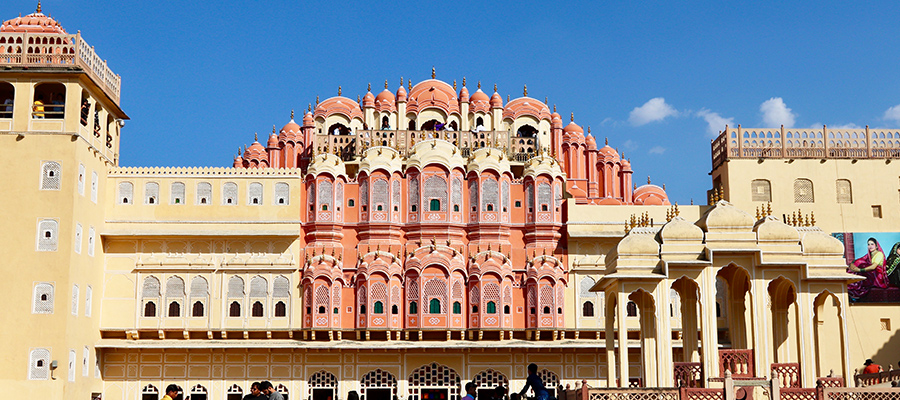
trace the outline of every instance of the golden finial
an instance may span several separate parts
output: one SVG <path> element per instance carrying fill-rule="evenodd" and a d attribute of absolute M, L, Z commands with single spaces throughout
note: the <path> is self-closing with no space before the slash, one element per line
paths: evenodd
<path fill-rule="evenodd" d="M 455 79 L 453 82 L 453 87 L 455 93 L 457 90 L 457 83 Z"/>
<path fill-rule="evenodd" d="M 276 126 L 273 124 L 272 134 L 275 135 L 276 133 Z"/>
<path fill-rule="evenodd" d="M 340 85 L 338 91 L 338 96 L 341 96 L 342 94 L 342 88 Z"/>
<path fill-rule="evenodd" d="M 294 111 L 293 109 L 291 110 L 290 119 L 293 120 L 294 118 Z"/>
<path fill-rule="evenodd" d="M 649 175 L 647 178 L 647 184 L 650 184 L 651 183 L 651 179 Z"/>
<path fill-rule="evenodd" d="M 254 142 L 257 142 L 258 140 L 258 135 L 255 131 L 254 136 Z"/>
<path fill-rule="evenodd" d="M 528 96 L 527 83 L 525 86 L 524 84 L 523 92 L 523 96 L 526 97 Z"/>
<path fill-rule="evenodd" d="M 508 103 L 510 100 L 510 96 L 508 93 L 506 101 Z"/>
<path fill-rule="evenodd" d="M 436 72 L 435 67 L 432 67 L 432 72 L 431 76 L 433 80 L 434 79 L 436 78 Z"/>
<path fill-rule="evenodd" d="M 311 103 L 308 103 L 308 112 L 311 112 L 312 106 L 311 108 Z"/>
<path fill-rule="evenodd" d="M 318 108 L 319 103 L 320 103 L 318 94 L 316 97 L 316 104 Z"/>
<path fill-rule="evenodd" d="M 371 83 L 368 83 L 367 90 L 369 92 L 371 92 Z"/>
<path fill-rule="evenodd" d="M 496 94 L 497 90 L 497 85 L 495 82 L 494 87 L 494 91 Z"/>
<path fill-rule="evenodd" d="M 572 112 L 570 116 L 570 122 L 574 122 L 574 113 Z"/>
<path fill-rule="evenodd" d="M 544 100 L 545 105 L 548 104 L 548 97 L 545 96 L 545 102 Z"/>
<path fill-rule="evenodd" d="M 477 87 L 480 91 L 481 87 L 481 84 L 480 79 L 477 84 Z"/>
<path fill-rule="evenodd" d="M 773 212 L 772 211 L 771 202 L 768 202 L 767 205 L 766 214 L 769 216 L 771 216 Z"/>
<path fill-rule="evenodd" d="M 39 0 L 37 6 L 36 12 L 39 13 L 41 13 L 42 12 L 41 1 Z"/>
<path fill-rule="evenodd" d="M 591 132 L 591 126 L 586 127 L 588 128 L 587 131 L 589 135 Z"/>
<path fill-rule="evenodd" d="M 674 206 L 674 212 L 675 216 L 679 216 L 680 215 L 679 206 L 677 202 L 676 202 Z"/>
<path fill-rule="evenodd" d="M 555 113 L 557 112 L 557 108 L 555 103 L 553 106 L 553 112 Z"/>
<path fill-rule="evenodd" d="M 403 87 L 404 85 L 404 79 L 402 76 L 401 79 L 400 86 Z"/>
<path fill-rule="evenodd" d="M 357 95 L 357 103 L 361 102 L 360 101 L 360 95 Z"/>
<path fill-rule="evenodd" d="M 811 226 L 815 226 L 816 222 L 814 214 L 814 211 L 811 211 L 810 214 L 810 222 Z"/>
<path fill-rule="evenodd" d="M 412 89 L 412 85 L 411 80 L 409 80 L 407 81 L 408 87 L 408 91 L 410 91 L 410 93 Z"/>
<path fill-rule="evenodd" d="M 464 75 L 462 82 L 463 87 L 467 86 L 466 85 L 466 78 Z"/>
<path fill-rule="evenodd" d="M 609 137 L 605 138 L 605 145 L 609 146 L 608 145 L 608 138 Z"/>
<path fill-rule="evenodd" d="M 756 213 L 756 220 L 757 220 L 761 219 L 761 215 L 760 208 L 761 207 L 757 206 L 755 211 Z"/>

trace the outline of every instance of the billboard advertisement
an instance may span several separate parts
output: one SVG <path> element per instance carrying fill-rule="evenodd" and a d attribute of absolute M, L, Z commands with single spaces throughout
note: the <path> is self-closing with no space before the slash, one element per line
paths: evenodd
<path fill-rule="evenodd" d="M 848 265 L 848 272 L 862 276 L 867 279 L 848 284 L 848 293 L 852 301 L 881 302 L 887 301 L 894 302 L 900 301 L 900 232 L 855 232 L 853 233 L 836 233 L 832 235 L 844 244 L 846 258 Z"/>

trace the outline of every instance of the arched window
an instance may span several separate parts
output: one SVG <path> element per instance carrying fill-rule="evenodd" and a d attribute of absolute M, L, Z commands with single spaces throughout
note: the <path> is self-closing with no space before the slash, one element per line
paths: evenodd
<path fill-rule="evenodd" d="M 626 316 L 629 317 L 636 317 L 637 315 L 637 305 L 633 301 L 629 301 L 626 305 Z"/>
<path fill-rule="evenodd" d="M 510 306 L 509 305 L 505 305 L 504 308 L 504 314 L 510 314 L 511 312 Z"/>
<path fill-rule="evenodd" d="M 32 110 L 32 116 L 36 119 L 63 119 L 65 112 L 65 97 L 66 89 L 64 85 L 59 83 L 43 83 L 35 86 L 34 98 Z"/>
<path fill-rule="evenodd" d="M 275 306 L 274 315 L 276 317 L 285 317 L 286 315 L 286 304 L 282 301 L 278 301 Z"/>
<path fill-rule="evenodd" d="M 594 317 L 594 306 L 593 302 L 589 301 L 585 301 L 583 304 L 582 311 L 582 316 L 585 317 Z"/>
<path fill-rule="evenodd" d="M 35 349 L 30 352 L 29 363 L 29 380 L 48 380 L 50 377 L 50 353 L 48 349 L 38 348 L 40 349 Z"/>
<path fill-rule="evenodd" d="M 489 314 L 496 314 L 497 310 L 496 309 L 496 303 L 492 301 L 489 301 L 486 306 L 486 312 Z"/>
<path fill-rule="evenodd" d="M 248 190 L 248 205 L 261 205 L 263 200 L 263 189 L 262 184 L 257 182 L 249 183 Z"/>
<path fill-rule="evenodd" d="M 836 202 L 846 204 L 852 204 L 852 197 L 851 182 L 846 179 L 838 179 L 836 182 Z"/>
<path fill-rule="evenodd" d="M 12 118 L 14 107 L 15 91 L 12 84 L 5 82 L 0 82 L 0 119 L 7 119 Z"/>
<path fill-rule="evenodd" d="M 457 301 L 458 302 L 454 302 L 453 305 L 452 310 L 453 308 L 453 314 L 461 314 L 461 303 Z"/>
<path fill-rule="evenodd" d="M 417 303 L 416 301 L 411 301 L 409 304 L 409 311 L 408 309 L 409 314 L 418 314 Z"/>
<path fill-rule="evenodd" d="M 159 397 L 159 393 L 158 389 L 151 384 L 148 384 L 142 389 L 141 394 L 141 400 L 157 400 Z"/>
<path fill-rule="evenodd" d="M 441 203 L 439 199 L 431 199 L 429 203 L 429 211 L 441 211 Z"/>
<path fill-rule="evenodd" d="M 149 205 L 158 204 L 159 194 L 159 184 L 156 182 L 146 182 L 144 190 L 144 197 L 145 201 L 144 204 Z"/>
<path fill-rule="evenodd" d="M 290 188 L 288 184 L 283 182 L 279 182 L 275 184 L 275 205 L 289 205 L 290 192 Z"/>
<path fill-rule="evenodd" d="M 118 186 L 118 204 L 131 204 L 133 201 L 133 184 L 130 182 L 120 182 Z"/>
<path fill-rule="evenodd" d="M 170 203 L 174 205 L 184 204 L 185 198 L 185 184 L 181 182 L 173 182 L 171 185 L 171 199 Z"/>
<path fill-rule="evenodd" d="M 232 182 L 228 182 L 223 185 L 223 205 L 237 205 L 237 195 L 238 189 L 236 184 Z"/>
<path fill-rule="evenodd" d="M 264 315 L 264 308 L 263 304 L 259 301 L 257 301 L 253 303 L 252 307 L 251 316 L 254 317 L 263 317 Z"/>
<path fill-rule="evenodd" d="M 756 179 L 751 182 L 751 197 L 752 201 L 767 202 L 771 202 L 771 185 L 769 181 L 764 179 Z"/>
<path fill-rule="evenodd" d="M 799 178 L 794 181 L 794 195 L 795 203 L 810 203 L 814 202 L 814 198 L 813 185 L 812 181 L 808 179 Z"/>
<path fill-rule="evenodd" d="M 373 305 L 373 313 L 376 314 L 382 314 L 384 313 L 383 304 L 381 301 L 376 301 Z"/>
<path fill-rule="evenodd" d="M 50 219 L 40 220 L 38 227 L 37 250 L 40 251 L 56 251 L 58 244 L 58 221 Z"/>
<path fill-rule="evenodd" d="M 37 283 L 34 288 L 33 297 L 33 313 L 38 314 L 52 314 L 53 312 L 54 286 L 49 283 Z"/>
<path fill-rule="evenodd" d="M 229 317 L 240 317 L 241 315 L 241 306 L 239 302 L 238 301 L 234 301 L 230 304 L 229 309 Z"/>
<path fill-rule="evenodd" d="M 441 312 L 441 303 L 439 299 L 435 298 L 434 298 L 429 301 L 429 313 L 432 314 L 440 314 Z"/>
<path fill-rule="evenodd" d="M 212 187 L 210 183 L 206 182 L 201 182 L 197 184 L 197 201 L 196 199 L 198 205 L 206 205 L 211 204 L 212 198 Z"/>
<path fill-rule="evenodd" d="M 180 304 L 176 301 L 171 301 L 168 307 L 168 317 L 180 317 Z"/>
<path fill-rule="evenodd" d="M 42 169 L 41 190 L 60 190 L 61 180 L 61 167 L 59 163 L 54 161 L 47 161 L 42 164 Z"/>
<path fill-rule="evenodd" d="M 391 310 L 391 314 L 393 315 L 397 315 L 399 313 L 398 306 L 396 305 L 392 305 Z"/>
<path fill-rule="evenodd" d="M 204 316 L 204 306 L 202 302 L 200 301 L 195 301 L 192 307 L 192 311 L 191 316 L 196 317 L 200 317 Z"/>
<path fill-rule="evenodd" d="M 156 315 L 156 306 L 155 302 L 151 301 L 149 301 L 145 303 L 143 315 L 145 317 L 155 317 Z"/>

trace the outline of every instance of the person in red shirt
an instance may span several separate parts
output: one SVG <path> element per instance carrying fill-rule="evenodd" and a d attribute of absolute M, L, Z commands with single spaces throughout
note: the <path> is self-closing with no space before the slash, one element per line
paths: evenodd
<path fill-rule="evenodd" d="M 863 371 L 864 374 L 877 373 L 882 371 L 882 369 L 880 365 L 874 363 L 871 359 L 867 359 L 864 363 L 865 367 Z"/>

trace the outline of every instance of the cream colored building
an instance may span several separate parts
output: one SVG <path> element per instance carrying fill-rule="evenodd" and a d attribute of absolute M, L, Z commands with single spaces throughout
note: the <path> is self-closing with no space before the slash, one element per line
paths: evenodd
<path fill-rule="evenodd" d="M 631 183 L 631 164 L 607 144 L 601 148 L 573 122 L 564 127 L 556 110 L 526 95 L 504 105 L 501 98 L 432 79 L 355 101 L 340 96 L 317 103 L 297 124 L 293 119 L 263 145 L 255 141 L 229 168 L 135 168 L 119 166 L 119 136 L 127 116 L 118 105 L 120 81 L 79 35 L 71 35 L 40 11 L 3 23 L 0 36 L 0 166 L 5 171 L 0 206 L 7 211 L 3 250 L 7 277 L 0 286 L 8 296 L 0 385 L 12 392 L 50 398 L 158 399 L 167 384 L 179 384 L 193 399 L 240 399 L 253 381 L 270 380 L 289 398 L 343 399 L 353 390 L 369 399 L 458 400 L 461 383 L 474 379 L 481 390 L 500 385 L 522 388 L 528 363 L 539 363 L 544 382 L 553 387 L 584 381 L 593 386 L 673 386 L 690 381 L 709 388 L 719 385 L 725 362 L 745 376 L 769 376 L 773 367 L 794 378 L 785 383 L 809 387 L 828 374 L 849 378 L 866 357 L 887 366 L 900 348 L 894 337 L 900 312 L 895 305 L 849 304 L 842 244 L 827 233 L 861 228 L 834 214 L 838 206 L 862 215 L 869 203 L 816 204 L 817 226 L 789 226 L 776 217 L 748 213 L 763 203 L 748 190 L 754 179 L 768 179 L 774 215 L 793 212 L 796 205 L 778 197 L 792 180 L 775 171 L 799 170 L 819 188 L 828 180 L 846 179 L 859 188 L 871 183 L 857 164 L 889 172 L 891 153 L 878 160 L 731 158 L 714 161 L 714 182 L 728 200 L 705 206 L 671 206 L 662 187 Z M 882 202 L 885 231 L 897 217 L 880 194 L 864 200 Z M 429 129 L 454 123 L 462 131 Z M 842 166 L 830 174 L 821 164 Z"/>

